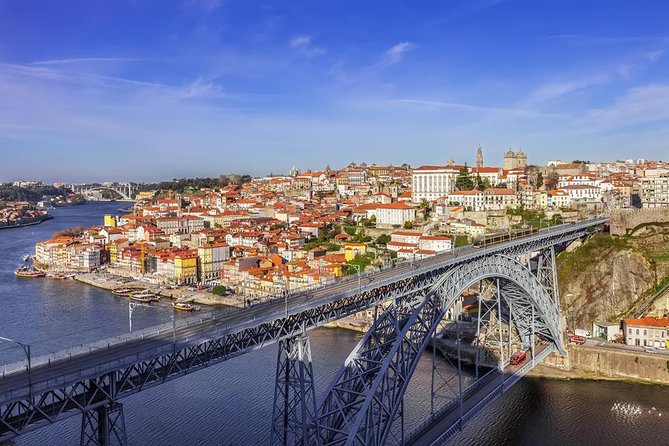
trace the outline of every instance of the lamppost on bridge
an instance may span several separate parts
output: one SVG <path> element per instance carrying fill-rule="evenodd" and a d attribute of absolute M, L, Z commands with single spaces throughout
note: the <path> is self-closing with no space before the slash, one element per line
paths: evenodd
<path fill-rule="evenodd" d="M 129 302 L 129 331 L 132 332 L 132 315 L 135 307 L 145 307 L 155 309 L 159 309 L 153 306 L 141 303 L 133 302 Z M 173 345 L 176 349 L 176 319 L 174 314 L 171 314 L 172 328 L 172 335 Z"/>
<path fill-rule="evenodd" d="M 356 269 L 358 274 L 358 293 L 360 293 L 361 289 L 361 265 L 353 263 L 349 263 L 351 264 L 347 264 L 347 265 Z"/>
<path fill-rule="evenodd" d="M 23 350 L 26 355 L 28 363 L 28 382 L 30 398 L 32 399 L 32 388 L 31 365 L 31 345 L 27 344 L 8 338 L 4 337 L 0 337 L 0 343 L 5 342 L 9 342 L 14 343 L 20 346 Z"/>

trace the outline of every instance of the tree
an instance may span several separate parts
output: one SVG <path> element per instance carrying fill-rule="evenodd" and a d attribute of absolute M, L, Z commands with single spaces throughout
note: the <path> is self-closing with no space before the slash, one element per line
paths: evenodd
<path fill-rule="evenodd" d="M 388 243 L 391 239 L 391 237 L 390 236 L 386 234 L 383 234 L 378 237 L 377 238 L 375 242 L 377 244 L 384 245 Z"/>
<path fill-rule="evenodd" d="M 477 188 L 479 191 L 483 191 L 491 187 L 490 181 L 489 178 L 481 178 L 481 177 L 477 175 Z"/>
<path fill-rule="evenodd" d="M 219 296 L 224 295 L 227 291 L 227 287 L 226 287 L 222 285 L 217 285 L 212 288 L 212 293 Z"/>
<path fill-rule="evenodd" d="M 458 176 L 456 180 L 456 186 L 458 190 L 472 190 L 474 187 L 473 182 L 469 174 L 469 169 L 465 166 L 460 169 Z"/>
<path fill-rule="evenodd" d="M 406 221 L 403 226 L 404 229 L 413 229 L 413 222 L 409 221 Z"/>
<path fill-rule="evenodd" d="M 429 216 L 431 209 L 431 204 L 428 200 L 424 199 L 423 198 L 420 204 L 420 209 L 422 209 L 425 218 L 426 220 Z"/>
<path fill-rule="evenodd" d="M 537 174 L 536 183 L 536 187 L 538 188 L 542 187 L 543 183 L 544 183 L 543 179 L 543 175 L 541 171 Z"/>

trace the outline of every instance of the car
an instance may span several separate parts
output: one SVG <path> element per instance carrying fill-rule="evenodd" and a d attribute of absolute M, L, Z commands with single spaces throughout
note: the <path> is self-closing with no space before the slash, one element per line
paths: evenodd
<path fill-rule="evenodd" d="M 570 335 L 568 339 L 569 341 L 570 342 L 579 345 L 584 345 L 586 341 L 583 337 L 575 335 Z"/>
<path fill-rule="evenodd" d="M 662 351 L 666 351 L 667 349 L 666 345 L 662 345 L 658 347 L 657 346 L 657 350 Z"/>
<path fill-rule="evenodd" d="M 654 353 L 656 352 L 655 348 L 651 347 L 645 347 L 643 348 L 644 352 L 649 353 Z"/>

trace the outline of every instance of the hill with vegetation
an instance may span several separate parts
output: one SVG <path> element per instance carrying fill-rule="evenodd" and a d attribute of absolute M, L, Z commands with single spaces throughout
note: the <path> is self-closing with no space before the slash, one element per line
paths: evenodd
<path fill-rule="evenodd" d="M 669 284 L 669 224 L 644 224 L 636 228 L 627 235 L 618 237 L 606 234 L 598 234 L 574 249 L 563 252 L 558 257 L 558 278 L 560 290 L 562 310 L 570 327 L 591 329 L 593 321 L 609 321 L 616 322 L 625 317 L 638 316 L 647 311 L 655 309 L 659 313 L 667 312 L 666 303 L 661 299 L 653 306 L 654 301 Z"/>

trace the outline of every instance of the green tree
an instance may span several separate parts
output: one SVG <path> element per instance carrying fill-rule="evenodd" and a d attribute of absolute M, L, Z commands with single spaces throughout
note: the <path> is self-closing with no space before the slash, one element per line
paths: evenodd
<path fill-rule="evenodd" d="M 226 287 L 222 285 L 217 285 L 212 288 L 212 293 L 219 296 L 224 295 L 227 291 L 227 287 Z"/>
<path fill-rule="evenodd" d="M 413 226 L 413 222 L 409 221 L 406 221 L 403 226 L 404 229 L 413 229 L 414 225 Z"/>
<path fill-rule="evenodd" d="M 544 181 L 542 172 L 539 172 L 537 175 L 536 183 L 536 187 L 539 188 L 543 185 Z"/>
<path fill-rule="evenodd" d="M 391 237 L 390 236 L 386 234 L 383 234 L 378 237 L 377 238 L 375 242 L 377 244 L 385 245 L 386 244 L 391 240 Z"/>
<path fill-rule="evenodd" d="M 469 169 L 465 166 L 460 169 L 458 176 L 456 180 L 456 188 L 459 190 L 472 190 L 474 187 L 473 181 L 469 174 Z"/>

